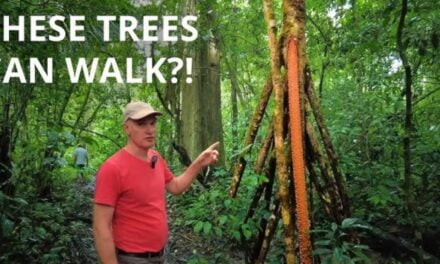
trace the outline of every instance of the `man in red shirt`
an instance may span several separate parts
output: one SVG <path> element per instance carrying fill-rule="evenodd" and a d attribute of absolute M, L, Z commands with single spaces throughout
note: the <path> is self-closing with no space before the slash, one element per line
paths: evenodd
<path fill-rule="evenodd" d="M 156 117 L 162 115 L 145 102 L 132 102 L 127 105 L 124 114 L 124 129 L 128 139 L 127 145 L 114 154 L 102 164 L 97 176 L 94 201 L 93 226 L 96 249 L 103 264 L 121 264 L 164 263 L 163 251 L 167 241 L 168 233 L 165 190 L 177 196 L 187 190 L 197 175 L 204 167 L 216 162 L 219 154 L 216 149 L 220 143 L 215 143 L 200 154 L 181 176 L 175 178 L 158 152 L 152 149 L 156 138 Z"/>

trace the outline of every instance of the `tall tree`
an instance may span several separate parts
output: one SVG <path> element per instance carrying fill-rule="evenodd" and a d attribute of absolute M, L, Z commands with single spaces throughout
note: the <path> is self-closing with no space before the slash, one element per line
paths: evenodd
<path fill-rule="evenodd" d="M 220 74 L 220 55 L 217 42 L 216 37 L 210 29 L 215 25 L 209 24 L 215 21 L 214 12 L 207 12 L 214 8 L 209 1 L 204 1 L 197 5 L 192 1 L 188 1 L 189 11 L 194 14 L 198 12 L 199 20 L 200 35 L 205 35 L 206 37 L 199 37 L 197 41 L 188 50 L 190 55 L 193 59 L 193 74 L 192 83 L 186 84 L 181 91 L 182 95 L 182 139 L 181 141 L 192 159 L 212 143 L 218 141 L 220 142 L 220 164 L 224 164 L 223 124 L 222 126 L 221 103 Z"/>
<path fill-rule="evenodd" d="M 416 219 L 415 214 L 416 210 L 414 200 L 412 186 L 412 171 L 411 167 L 412 162 L 411 155 L 411 141 L 413 130 L 413 120 L 412 106 L 413 102 L 412 81 L 412 70 L 406 54 L 406 48 L 403 43 L 403 35 L 406 15 L 408 11 L 408 0 L 402 0 L 402 6 L 397 31 L 397 50 L 403 65 L 405 74 L 404 83 L 405 105 L 405 120 L 404 125 L 405 131 L 403 140 L 404 156 L 404 187 L 408 213 L 410 217 L 414 228 L 416 224 Z"/>

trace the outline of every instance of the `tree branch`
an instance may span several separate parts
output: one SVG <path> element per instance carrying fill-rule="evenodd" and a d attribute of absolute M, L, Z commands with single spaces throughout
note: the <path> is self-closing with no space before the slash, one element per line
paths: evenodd
<path fill-rule="evenodd" d="M 115 144 L 118 148 L 122 148 L 122 145 L 121 145 L 113 139 L 105 135 L 95 131 L 84 128 L 78 128 L 79 130 L 83 131 L 99 136 L 108 140 Z M 63 122 L 63 126 L 71 128 L 74 128 L 74 126 L 69 124 L 65 122 Z"/>

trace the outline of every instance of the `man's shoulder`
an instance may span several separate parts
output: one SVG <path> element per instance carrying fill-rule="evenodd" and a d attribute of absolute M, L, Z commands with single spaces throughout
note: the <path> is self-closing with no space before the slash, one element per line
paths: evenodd
<path fill-rule="evenodd" d="M 122 149 L 120 149 L 108 158 L 102 163 L 101 168 L 104 167 L 108 167 L 118 169 L 121 163 L 122 165 L 123 163 L 123 156 Z"/>

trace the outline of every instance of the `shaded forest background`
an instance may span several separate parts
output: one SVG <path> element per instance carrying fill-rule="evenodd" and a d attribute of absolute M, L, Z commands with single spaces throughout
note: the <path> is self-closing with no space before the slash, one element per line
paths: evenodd
<path fill-rule="evenodd" d="M 131 2 L 118 0 L 99 1 L 1 0 L 0 15 L 64 15 L 81 14 L 87 17 L 87 42 L 30 43 L 0 42 L 0 58 L 4 61 L 16 56 L 25 63 L 32 57 L 44 58 L 52 57 L 62 65 L 65 57 L 114 57 L 121 62 L 131 56 L 140 64 L 148 57 L 194 57 L 194 83 L 186 84 L 183 74 L 179 83 L 126 85 L 110 82 L 103 84 L 70 83 L 65 69 L 57 69 L 53 84 L 22 84 L 18 82 L 0 83 L 0 263 L 97 263 L 91 235 L 91 207 L 94 175 L 102 162 L 126 143 L 121 124 L 122 107 L 131 100 L 145 100 L 165 114 L 158 123 L 157 147 L 177 175 L 188 161 L 215 140 L 221 141 L 222 162 L 216 167 L 204 172 L 190 191 L 180 197 L 168 197 L 171 231 L 168 255 L 171 263 L 234 263 L 253 262 L 262 222 L 270 219 L 274 204 L 263 199 L 249 218 L 248 208 L 259 186 L 268 180 L 267 174 L 254 172 L 258 151 L 246 153 L 249 148 L 260 149 L 270 129 L 274 106 L 271 99 L 254 143 L 250 146 L 244 143 L 245 133 L 271 70 L 267 34 L 262 1 L 224 1 L 204 0 Z M 440 7 L 438 1 L 369 1 L 365 0 L 329 1 L 308 0 L 306 4 L 306 36 L 308 61 L 315 89 L 338 157 L 351 209 L 351 217 L 342 221 L 335 221 L 328 216 L 314 188 L 308 183 L 313 252 L 317 263 L 435 263 L 440 257 L 440 123 Z M 97 15 L 180 15 L 197 14 L 199 38 L 193 43 L 165 43 L 102 42 L 102 28 L 92 19 Z M 79 142 L 86 144 L 90 157 L 85 182 L 77 183 L 78 171 L 73 167 L 72 154 Z M 232 166 L 244 152 L 248 164 L 236 198 L 228 197 Z M 284 263 L 283 229 L 279 223 L 266 258 L 266 263 Z M 282 11 L 281 1 L 273 1 L 278 25 L 281 29 Z M 408 81 L 411 89 L 411 122 L 408 126 Z M 404 138 L 410 141 L 410 156 L 405 156 Z M 402 8 L 407 3 L 406 19 L 401 24 Z M 184 147 L 189 155 L 184 159 L 180 147 Z M 6 65 L 1 63 L 0 74 L 4 74 Z M 405 167 L 405 158 L 411 169 L 409 174 Z"/>

